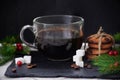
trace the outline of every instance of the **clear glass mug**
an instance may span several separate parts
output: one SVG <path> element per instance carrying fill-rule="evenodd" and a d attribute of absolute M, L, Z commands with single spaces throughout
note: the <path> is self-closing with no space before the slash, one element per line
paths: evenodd
<path fill-rule="evenodd" d="M 69 15 L 49 15 L 51 16 L 46 16 L 38 17 L 33 20 L 33 25 L 27 25 L 22 28 L 20 32 L 20 38 L 22 41 L 24 43 L 30 47 L 36 48 L 47 57 L 51 60 L 58 60 L 62 61 L 63 60 L 67 60 L 71 58 L 72 58 L 73 55 L 75 55 L 77 49 L 81 48 L 83 36 L 83 32 L 82 28 L 83 28 L 84 19 L 81 17 Z M 35 42 L 32 43 L 34 44 L 28 43 L 28 42 L 24 40 L 24 32 L 26 29 L 30 29 L 33 33 L 35 36 Z"/>

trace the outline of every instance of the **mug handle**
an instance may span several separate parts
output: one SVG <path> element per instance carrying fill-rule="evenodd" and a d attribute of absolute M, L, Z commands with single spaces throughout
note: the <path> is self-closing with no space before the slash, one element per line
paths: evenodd
<path fill-rule="evenodd" d="M 26 25 L 21 29 L 20 33 L 20 37 L 21 41 L 27 45 L 28 46 L 33 48 L 37 48 L 36 47 L 34 43 L 32 44 L 25 41 L 24 36 L 24 31 L 27 29 L 31 30 L 33 33 L 33 27 L 30 25 Z"/>

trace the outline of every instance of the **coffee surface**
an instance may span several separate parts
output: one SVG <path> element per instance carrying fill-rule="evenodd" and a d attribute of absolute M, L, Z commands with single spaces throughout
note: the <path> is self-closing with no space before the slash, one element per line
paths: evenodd
<path fill-rule="evenodd" d="M 44 55 L 48 57 L 48 58 L 55 59 L 64 59 L 72 57 L 75 53 L 75 51 L 81 47 L 82 43 L 82 39 L 79 35 L 79 32 L 76 30 L 64 28 L 58 28 L 52 29 L 54 28 L 50 28 L 46 29 L 43 29 L 38 32 L 38 36 L 36 38 L 36 44 L 39 50 L 43 51 Z"/>

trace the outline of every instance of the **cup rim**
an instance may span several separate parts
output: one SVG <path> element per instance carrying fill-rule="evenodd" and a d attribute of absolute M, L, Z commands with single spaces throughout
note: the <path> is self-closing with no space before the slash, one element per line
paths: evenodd
<path fill-rule="evenodd" d="M 62 23 L 64 24 L 60 23 L 60 24 L 64 25 L 77 24 L 77 23 L 80 24 L 84 23 L 84 18 L 80 17 L 81 16 L 68 15 L 45 15 L 47 16 L 43 16 L 37 17 L 33 19 L 33 23 L 40 24 L 53 25 L 53 24 L 55 25 L 60 25 L 58 23 L 54 23 L 56 24 L 52 23 L 46 23 L 38 22 L 37 19 L 48 17 L 56 17 L 54 16 L 58 17 L 56 16 L 61 16 L 74 17 L 81 19 L 79 20 L 68 24 Z"/>

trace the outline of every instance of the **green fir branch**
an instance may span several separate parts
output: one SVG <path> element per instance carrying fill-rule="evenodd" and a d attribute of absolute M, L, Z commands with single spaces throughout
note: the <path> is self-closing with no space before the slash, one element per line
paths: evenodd
<path fill-rule="evenodd" d="M 14 55 L 15 50 L 16 52 L 16 47 L 10 44 L 5 43 L 7 44 L 2 44 L 2 47 L 0 47 L 0 54 L 3 56 L 9 56 Z"/>
<path fill-rule="evenodd" d="M 113 35 L 113 36 L 116 42 L 120 41 L 120 32 L 118 32 Z"/>
<path fill-rule="evenodd" d="M 16 52 L 18 52 L 22 54 L 29 54 L 30 52 L 30 48 L 27 46 L 23 46 L 23 50 L 19 51 L 15 51 L 17 50 L 17 48 L 14 44 L 18 42 L 20 42 L 19 38 L 14 36 L 7 36 L 7 37 L 1 40 L 0 41 L 0 42 L 2 46 L 0 48 L 0 65 L 2 65 L 9 61 L 10 60 L 12 60 L 15 55 Z"/>
<path fill-rule="evenodd" d="M 120 65 L 119 63 L 119 66 L 115 67 L 117 66 L 114 66 L 115 62 L 116 62 L 120 63 L 120 59 L 120 54 L 115 56 L 111 56 L 108 54 L 101 54 L 101 56 L 99 56 L 94 59 L 93 60 L 93 65 L 98 66 L 99 67 L 99 71 L 104 74 L 111 74 L 120 72 Z"/>

